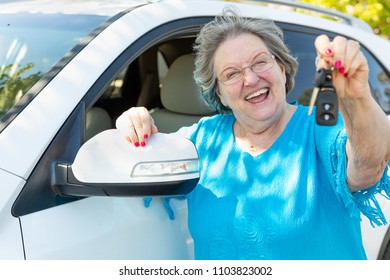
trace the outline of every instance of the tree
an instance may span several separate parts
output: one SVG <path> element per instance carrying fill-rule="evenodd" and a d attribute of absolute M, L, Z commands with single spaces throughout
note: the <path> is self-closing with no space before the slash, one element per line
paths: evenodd
<path fill-rule="evenodd" d="M 300 0 L 301 2 L 305 2 L 316 5 L 335 9 L 339 11 L 344 12 L 351 15 L 361 19 L 367 22 L 373 29 L 376 34 L 384 36 L 386 38 L 390 39 L 390 0 Z"/>
<path fill-rule="evenodd" d="M 29 63 L 15 71 L 13 70 L 14 64 L 7 65 L 3 67 L 0 64 L 0 119 L 30 88 L 43 76 L 40 72 L 28 75 L 23 75 L 34 67 L 33 63 Z"/>

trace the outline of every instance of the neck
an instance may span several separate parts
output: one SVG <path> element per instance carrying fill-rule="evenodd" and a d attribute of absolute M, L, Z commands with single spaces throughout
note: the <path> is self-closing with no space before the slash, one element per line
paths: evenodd
<path fill-rule="evenodd" d="M 262 123 L 259 122 L 257 126 L 250 125 L 236 121 L 234 125 L 234 133 L 237 145 L 243 150 L 255 155 L 261 154 L 269 148 L 283 132 L 289 121 L 296 110 L 295 106 L 288 105 L 284 111 L 278 119 L 270 125 L 266 126 Z"/>

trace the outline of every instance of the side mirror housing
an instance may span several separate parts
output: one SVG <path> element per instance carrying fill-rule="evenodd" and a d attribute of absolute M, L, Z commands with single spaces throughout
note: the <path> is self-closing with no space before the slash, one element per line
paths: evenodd
<path fill-rule="evenodd" d="M 191 192 L 198 182 L 200 173 L 200 163 L 196 149 L 191 141 L 174 135 L 159 133 L 152 136 L 145 147 L 135 147 L 127 142 L 117 129 L 111 129 L 100 133 L 89 140 L 80 148 L 73 163 L 54 163 L 53 168 L 53 186 L 58 195 L 83 197 L 90 196 L 176 196 L 185 195 Z"/>

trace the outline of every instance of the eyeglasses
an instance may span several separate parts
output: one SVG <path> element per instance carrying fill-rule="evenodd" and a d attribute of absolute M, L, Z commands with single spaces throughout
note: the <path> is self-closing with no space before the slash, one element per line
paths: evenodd
<path fill-rule="evenodd" d="M 275 56 L 265 53 L 261 53 L 257 56 L 256 56 L 252 63 L 248 66 L 240 69 L 236 68 L 229 68 L 223 71 L 218 78 L 221 83 L 226 86 L 232 85 L 242 80 L 245 73 L 245 69 L 249 68 L 255 73 L 260 73 L 268 70 L 273 67 L 274 63 Z"/>

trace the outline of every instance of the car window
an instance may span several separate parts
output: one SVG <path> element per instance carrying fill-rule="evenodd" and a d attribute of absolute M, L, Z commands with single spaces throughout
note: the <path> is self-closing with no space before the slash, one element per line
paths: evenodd
<path fill-rule="evenodd" d="M 385 69 L 371 53 L 363 47 L 362 49 L 367 59 L 370 71 L 369 72 L 369 80 L 372 93 L 374 97 L 385 112 L 388 114 L 390 113 L 390 78 L 389 74 Z"/>
<path fill-rule="evenodd" d="M 316 70 L 314 61 L 315 63 L 316 52 L 314 46 L 314 41 L 318 33 L 311 33 L 302 31 L 298 31 L 290 30 L 285 28 L 284 31 L 287 46 L 288 46 L 294 56 L 297 58 L 299 65 L 297 73 L 295 77 L 295 86 L 292 90 L 287 97 L 289 101 L 297 101 L 301 104 L 308 105 L 311 96 L 313 85 L 313 80 Z"/>
<path fill-rule="evenodd" d="M 21 14 L 1 14 L 0 21 L 0 119 L 12 108 L 31 87 L 76 45 L 81 41 L 81 39 L 91 32 L 107 18 L 102 16 L 53 14 L 37 14 L 23 13 Z"/>

